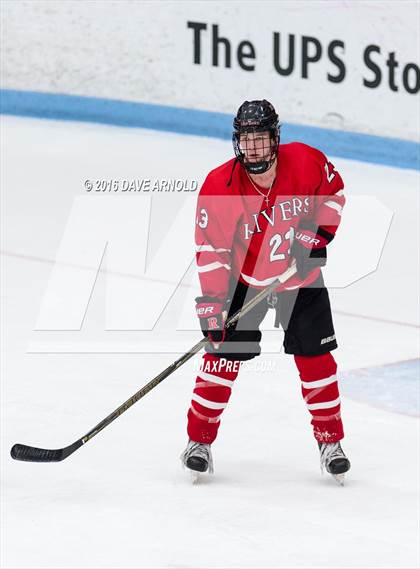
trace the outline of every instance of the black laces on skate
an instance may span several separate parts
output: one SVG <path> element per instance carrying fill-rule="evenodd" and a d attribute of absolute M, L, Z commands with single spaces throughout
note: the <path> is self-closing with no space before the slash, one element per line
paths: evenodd
<path fill-rule="evenodd" d="M 211 475 L 214 472 L 212 455 L 211 448 L 211 444 L 205 444 L 192 441 L 189 441 L 187 447 L 181 455 L 181 459 L 184 466 L 185 466 L 188 459 L 192 456 L 204 459 L 208 464 L 208 470 Z"/>
<path fill-rule="evenodd" d="M 320 455 L 321 473 L 324 468 L 329 472 L 329 465 L 332 460 L 339 458 L 346 458 L 339 441 L 335 443 L 320 443 L 319 449 L 320 451 Z"/>

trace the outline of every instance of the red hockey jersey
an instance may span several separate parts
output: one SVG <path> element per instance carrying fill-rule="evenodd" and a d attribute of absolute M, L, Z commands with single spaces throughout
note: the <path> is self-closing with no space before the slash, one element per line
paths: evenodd
<path fill-rule="evenodd" d="M 234 158 L 209 173 L 198 195 L 195 232 L 197 265 L 203 295 L 226 299 L 231 275 L 249 286 L 257 288 L 266 287 L 287 269 L 290 263 L 290 247 L 295 231 L 302 220 L 310 221 L 334 235 L 340 222 L 341 214 L 345 202 L 342 178 L 322 152 L 305 144 L 295 142 L 279 146 L 276 178 L 266 201 L 256 190 L 243 167 L 239 163 L 235 168 L 229 185 Z M 278 288 L 278 292 L 310 285 L 318 277 L 320 268 L 312 270 L 304 281 L 295 276 Z M 267 196 L 268 188 L 259 188 Z"/>

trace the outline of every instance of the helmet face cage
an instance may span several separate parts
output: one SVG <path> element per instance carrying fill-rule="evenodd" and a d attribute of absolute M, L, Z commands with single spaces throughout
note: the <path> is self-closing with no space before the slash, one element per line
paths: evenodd
<path fill-rule="evenodd" d="M 234 129 L 232 140 L 236 157 L 239 162 L 243 165 L 248 172 L 255 174 L 259 174 L 263 173 L 269 169 L 276 159 L 279 142 L 279 128 L 278 117 L 273 106 L 266 100 L 259 101 L 245 102 L 239 109 L 233 123 Z"/>

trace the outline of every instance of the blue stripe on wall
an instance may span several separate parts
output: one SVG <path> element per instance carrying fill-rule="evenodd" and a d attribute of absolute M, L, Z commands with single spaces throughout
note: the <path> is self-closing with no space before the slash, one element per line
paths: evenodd
<path fill-rule="evenodd" d="M 220 113 L 144 103 L 71 95 L 1 89 L 0 94 L 0 111 L 4 114 L 63 120 L 94 122 L 129 127 L 137 127 L 224 139 L 231 139 L 233 116 Z M 286 123 L 282 127 L 282 142 L 300 141 L 320 149 L 326 154 L 361 161 L 410 169 L 420 170 L 420 144 L 399 139 Z"/>

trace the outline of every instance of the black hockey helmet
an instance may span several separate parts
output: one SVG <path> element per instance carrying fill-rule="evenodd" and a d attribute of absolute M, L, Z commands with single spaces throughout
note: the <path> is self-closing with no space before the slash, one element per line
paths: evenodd
<path fill-rule="evenodd" d="M 268 170 L 274 162 L 276 157 L 279 143 L 279 125 L 278 116 L 272 104 L 268 100 L 264 100 L 245 101 L 239 108 L 233 122 L 234 130 L 232 140 L 236 157 L 239 162 L 245 167 L 248 172 L 255 174 L 259 174 Z M 258 137 L 257 133 L 262 133 L 267 131 L 270 135 L 267 145 L 261 147 L 261 141 Z M 257 161 L 256 156 L 254 160 L 249 160 L 248 154 L 252 154 L 253 150 L 257 155 L 257 145 L 259 155 L 264 149 L 263 159 Z M 246 155 L 243 148 L 246 140 Z M 247 139 L 248 134 L 254 135 Z"/>

